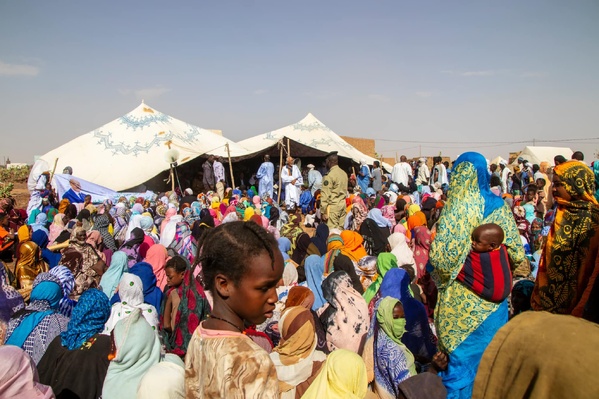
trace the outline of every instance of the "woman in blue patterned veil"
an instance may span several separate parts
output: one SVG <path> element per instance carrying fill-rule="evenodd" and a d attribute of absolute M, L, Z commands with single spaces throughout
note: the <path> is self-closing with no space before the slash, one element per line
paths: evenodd
<path fill-rule="evenodd" d="M 448 392 L 448 398 L 470 398 L 475 375 L 483 352 L 497 330 L 508 321 L 508 309 L 507 302 L 497 303 L 486 301 L 460 283 L 456 279 L 471 248 L 471 232 L 482 223 L 494 223 L 502 227 L 505 234 L 504 244 L 506 245 L 515 277 L 526 273 L 525 255 L 514 219 L 508 205 L 499 197 L 494 195 L 490 190 L 489 177 L 485 158 L 479 153 L 469 152 L 461 155 L 455 162 L 447 202 L 437 225 L 436 237 L 432 243 L 429 258 L 431 274 L 439 290 L 435 324 L 439 339 L 440 349 L 449 355 L 449 365 L 446 371 L 439 373 Z"/>
<path fill-rule="evenodd" d="M 367 370 L 373 366 L 374 378 L 374 387 L 379 399 L 392 399 L 398 397 L 399 389 L 397 385 L 408 378 L 416 375 L 415 362 L 414 356 L 404 344 L 401 339 L 406 330 L 406 321 L 402 304 L 397 298 L 385 297 L 377 302 L 375 314 L 372 319 L 372 330 L 369 334 L 372 338 L 372 357 L 366 355 Z"/>

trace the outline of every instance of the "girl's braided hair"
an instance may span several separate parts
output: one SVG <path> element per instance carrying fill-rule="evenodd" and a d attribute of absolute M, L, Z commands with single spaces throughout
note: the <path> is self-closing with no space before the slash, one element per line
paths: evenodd
<path fill-rule="evenodd" d="M 274 268 L 275 252 L 279 248 L 273 235 L 269 234 L 263 227 L 253 222 L 234 221 L 220 225 L 209 232 L 202 243 L 200 260 L 205 288 L 209 290 L 213 289 L 214 279 L 217 274 L 222 274 L 230 278 L 236 284 L 240 281 L 244 273 L 249 259 L 266 251 L 271 259 L 271 267 Z"/>

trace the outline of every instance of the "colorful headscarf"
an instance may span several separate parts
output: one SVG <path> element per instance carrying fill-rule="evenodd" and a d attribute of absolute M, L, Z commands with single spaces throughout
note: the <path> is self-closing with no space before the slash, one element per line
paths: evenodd
<path fill-rule="evenodd" d="M 50 270 L 50 274 L 56 276 L 60 281 L 61 287 L 63 291 L 63 297 L 60 301 L 59 305 L 59 309 L 60 313 L 67 317 L 71 317 L 72 311 L 77 302 L 71 299 L 70 300 L 70 295 L 73 290 L 75 286 L 75 281 L 74 277 L 72 273 L 68 267 L 62 265 L 58 265 Z"/>
<path fill-rule="evenodd" d="M 161 347 L 158 337 L 150 326 L 143 320 L 140 309 L 134 309 L 129 316 L 118 322 L 114 329 L 114 341 L 116 348 L 116 357 L 110 362 L 102 390 L 102 397 L 106 399 L 120 398 L 124 397 L 131 398 L 136 397 L 138 385 L 145 374 L 151 367 L 160 361 Z"/>
<path fill-rule="evenodd" d="M 365 204 L 363 199 L 359 196 L 355 196 L 352 201 L 352 209 L 351 211 L 353 215 L 352 229 L 359 232 L 360 227 L 363 222 L 367 217 L 368 213 L 368 209 Z"/>
<path fill-rule="evenodd" d="M 115 242 L 114 237 L 110 234 L 109 230 L 110 220 L 107 214 L 101 214 L 96 217 L 94 224 L 94 229 L 100 232 L 103 241 L 105 246 L 113 251 L 117 251 L 117 246 Z"/>
<path fill-rule="evenodd" d="M 342 252 L 349 257 L 352 261 L 357 262 L 363 257 L 368 255 L 362 244 L 364 240 L 362 236 L 357 232 L 349 230 L 343 230 L 340 235 L 344 243 L 345 250 Z"/>
<path fill-rule="evenodd" d="M 181 256 L 188 260 L 190 264 L 193 264 L 197 253 L 197 248 L 196 244 L 193 239 L 191 231 L 188 224 L 184 221 L 176 223 L 176 231 L 173 243 L 169 246 L 172 248 Z"/>
<path fill-rule="evenodd" d="M 328 276 L 322 283 L 322 289 L 323 295 L 329 304 L 328 308 L 322 316 L 324 325 L 326 329 L 326 340 L 330 351 L 337 349 L 346 349 L 358 352 L 362 341 L 362 337 L 367 333 L 369 326 L 368 308 L 366 303 L 362 297 L 353 287 L 352 282 L 348 274 L 344 271 L 335 271 Z"/>
<path fill-rule="evenodd" d="M 584 163 L 577 161 L 569 161 L 555 167 L 554 174 L 559 177 L 562 186 L 572 198 L 568 200 L 556 196 L 557 209 L 554 221 L 546 241 L 539 264 L 539 269 L 531 301 L 534 310 L 545 310 L 553 313 L 570 314 L 581 317 L 597 274 L 595 263 L 596 254 L 591 249 L 591 243 L 599 234 L 599 205 L 594 196 L 594 174 Z"/>
<path fill-rule="evenodd" d="M 136 309 L 140 310 L 142 315 L 154 331 L 158 334 L 159 320 L 158 310 L 152 305 L 144 303 L 144 287 L 142 281 L 139 276 L 125 272 L 119 283 L 118 291 L 111 300 L 111 303 L 116 298 L 117 302 L 113 303 L 110 316 L 107 322 L 105 323 L 104 334 L 110 334 L 120 320 L 129 317 Z"/>
<path fill-rule="evenodd" d="M 160 244 L 156 244 L 149 248 L 144 261 L 152 265 L 152 268 L 157 280 L 156 286 L 161 290 L 163 290 L 167 283 L 167 279 L 165 271 L 165 267 L 168 255 L 166 248 Z"/>
<path fill-rule="evenodd" d="M 112 298 L 115 293 L 123 274 L 128 270 L 128 261 L 127 254 L 121 251 L 117 251 L 112 256 L 110 264 L 106 272 L 102 276 L 100 283 L 101 289 L 108 298 Z"/>
<path fill-rule="evenodd" d="M 322 283 L 324 279 L 324 260 L 325 256 L 310 255 L 305 259 L 304 264 L 306 279 L 309 288 L 314 293 L 315 299 L 311 310 L 316 310 L 323 306 L 326 302 L 322 290 Z"/>
<path fill-rule="evenodd" d="M 362 399 L 366 397 L 368 390 L 368 384 L 365 364 L 361 357 L 354 352 L 349 350 L 339 349 L 330 354 L 318 375 L 301 398 L 306 399 L 319 399 L 323 398 L 332 399 Z"/>
<path fill-rule="evenodd" d="M 374 389 L 380 397 L 389 398 L 398 396 L 398 384 L 416 375 L 414 363 L 414 357 L 401 341 L 401 337 L 405 331 L 406 319 L 393 317 L 393 310 L 399 301 L 394 298 L 386 297 L 378 301 L 376 315 L 373 319 L 373 324 L 366 345 L 364 357 L 366 362 L 374 367 Z"/>
<path fill-rule="evenodd" d="M 70 204 L 70 201 L 67 199 L 62 199 L 59 204 L 58 208 L 58 212 L 64 214 Z"/>
<path fill-rule="evenodd" d="M 58 306 L 63 294 L 58 278 L 46 272 L 47 273 L 40 273 L 36 278 L 33 284 L 33 288 L 31 292 L 30 303 L 27 308 L 35 311 L 26 315 L 19 323 L 5 343 L 7 344 L 22 347 L 29 336 L 45 317 L 53 314 L 58 310 Z"/>
<path fill-rule="evenodd" d="M 439 290 L 439 298 L 436 314 L 436 324 L 442 346 L 450 354 L 488 318 L 498 310 L 501 305 L 486 301 L 477 296 L 455 280 L 471 248 L 471 233 L 478 226 L 485 223 L 497 223 L 505 233 L 504 243 L 508 249 L 508 254 L 513 265 L 521 265 L 526 259 L 516 224 L 506 203 L 490 191 L 488 172 L 485 159 L 480 153 L 464 153 L 457 159 L 452 172 L 448 200 L 437 223 L 436 235 L 429 253 L 429 262 L 433 268 L 431 275 Z M 463 367 L 463 373 L 475 371 L 476 364 Z"/>
<path fill-rule="evenodd" d="M 104 326 L 110 315 L 111 307 L 107 296 L 101 291 L 92 288 L 87 290 L 81 295 L 77 304 L 74 308 L 66 331 L 61 333 L 61 342 L 63 346 L 70 350 L 78 349 L 85 342 L 94 335 L 100 333 L 104 328 Z"/>
<path fill-rule="evenodd" d="M 370 303 L 378 291 L 382 283 L 384 278 L 388 271 L 394 268 L 398 268 L 397 260 L 394 254 L 385 252 L 378 255 L 376 265 L 378 272 L 378 276 L 376 280 L 372 282 L 366 291 L 364 292 L 363 297 L 365 299 L 366 303 Z"/>
<path fill-rule="evenodd" d="M 392 225 L 390 221 L 382 215 L 382 211 L 381 210 L 377 208 L 373 208 L 368 212 L 368 216 L 367 217 L 371 219 L 376 223 L 378 227 L 386 227 L 390 228 Z"/>
<path fill-rule="evenodd" d="M 422 211 L 416 211 L 412 216 L 408 217 L 407 224 L 408 222 L 408 228 L 411 232 L 415 227 L 420 226 L 425 226 L 427 225 L 427 221 L 426 216 Z"/>
<path fill-rule="evenodd" d="M 307 309 L 311 309 L 314 302 L 314 294 L 309 288 L 301 286 L 295 286 L 290 288 L 285 305 L 287 308 L 295 306 L 301 306 Z"/>
<path fill-rule="evenodd" d="M 391 297 L 401 301 L 404 309 L 406 324 L 405 334 L 400 339 L 414 355 L 426 359 L 431 359 L 433 355 L 437 352 L 437 339 L 432 332 L 424 305 L 413 297 L 410 291 L 410 277 L 404 269 L 399 268 L 392 269 L 387 273 L 379 290 L 373 301 L 375 306 L 381 298 L 387 297 Z"/>
<path fill-rule="evenodd" d="M 23 350 L 14 346 L 8 345 L 2 345 L 0 348 L 0 357 L 3 361 L 0 364 L 0 397 L 7 398 L 49 399 L 55 397 L 51 387 L 40 383 L 36 366 L 34 360 Z"/>
<path fill-rule="evenodd" d="M 315 235 L 311 238 L 311 242 L 317 247 L 321 254 L 327 253 L 327 239 L 329 235 L 329 229 L 327 225 L 321 222 L 316 228 Z"/>
<path fill-rule="evenodd" d="M 420 279 L 426 272 L 426 264 L 428 263 L 430 247 L 432 241 L 432 237 L 431 233 L 426 226 L 418 226 L 414 228 L 414 245 L 413 254 L 414 260 L 416 264 L 417 278 Z"/>
<path fill-rule="evenodd" d="M 270 356 L 276 368 L 280 392 L 287 392 L 311 377 L 313 373 L 314 362 L 322 362 L 326 360 L 326 356 L 323 352 L 316 351 L 317 342 L 315 322 L 312 313 L 305 307 L 297 306 L 286 308 L 279 322 L 280 340 L 278 346 L 274 348 Z"/>

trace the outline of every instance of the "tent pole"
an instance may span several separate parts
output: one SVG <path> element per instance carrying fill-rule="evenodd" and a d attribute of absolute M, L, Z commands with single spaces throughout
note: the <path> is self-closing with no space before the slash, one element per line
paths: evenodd
<path fill-rule="evenodd" d="M 50 176 L 49 183 L 52 183 L 52 180 L 56 170 L 58 159 L 59 158 L 56 158 L 54 164 L 53 169 Z"/>
<path fill-rule="evenodd" d="M 277 200 L 280 205 L 281 201 L 280 197 L 281 193 L 282 177 L 283 176 L 281 176 L 283 164 L 283 149 L 284 145 L 281 141 L 280 146 L 280 153 L 279 182 Z"/>
<path fill-rule="evenodd" d="M 231 158 L 230 153 L 229 145 L 230 144 L 226 143 L 226 147 L 228 156 L 228 161 L 230 169 L 231 181 L 231 187 L 234 188 L 235 188 L 234 180 L 234 176 L 233 171 Z"/>
<path fill-rule="evenodd" d="M 174 172 L 172 164 L 171 165 L 170 171 L 171 187 L 171 191 L 175 192 L 175 183 Z"/>

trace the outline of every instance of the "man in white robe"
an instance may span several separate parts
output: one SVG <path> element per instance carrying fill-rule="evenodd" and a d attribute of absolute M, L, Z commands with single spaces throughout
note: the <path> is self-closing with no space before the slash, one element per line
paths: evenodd
<path fill-rule="evenodd" d="M 41 210 L 43 208 L 42 199 L 42 193 L 46 190 L 46 186 L 50 178 L 49 167 L 46 161 L 39 159 L 41 160 L 36 161 L 30 172 L 28 179 L 27 186 L 30 193 L 30 198 L 27 209 L 27 215 L 30 215 L 35 208 Z"/>
<path fill-rule="evenodd" d="M 300 192 L 300 188 L 303 183 L 303 179 L 299 169 L 294 163 L 294 159 L 288 156 L 286 164 L 283 167 L 281 173 L 281 179 L 285 189 L 285 204 L 288 209 L 293 209 L 299 204 Z"/>
<path fill-rule="evenodd" d="M 259 196 L 262 200 L 267 194 L 272 200 L 273 196 L 273 184 L 274 166 L 272 162 L 270 162 L 270 156 L 265 154 L 264 160 L 255 176 L 259 181 L 259 185 L 258 189 L 259 193 Z"/>

